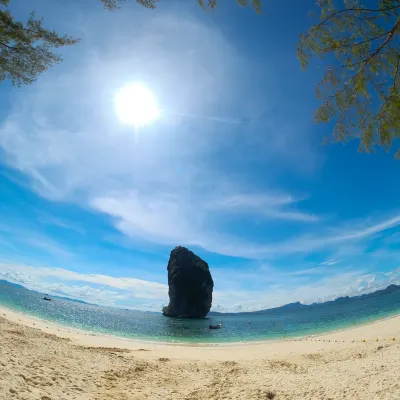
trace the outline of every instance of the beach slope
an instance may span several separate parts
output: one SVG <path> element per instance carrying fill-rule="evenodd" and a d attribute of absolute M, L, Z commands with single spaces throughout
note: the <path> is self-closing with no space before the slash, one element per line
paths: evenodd
<path fill-rule="evenodd" d="M 0 316 L 0 399 L 51 400 L 130 399 L 188 399 L 369 399 L 400 399 L 400 352 L 399 337 L 393 342 L 392 337 L 399 336 L 400 317 L 324 336 L 293 341 L 233 346 L 180 346 L 145 343 L 108 337 L 96 336 L 25 317 L 3 309 Z"/>

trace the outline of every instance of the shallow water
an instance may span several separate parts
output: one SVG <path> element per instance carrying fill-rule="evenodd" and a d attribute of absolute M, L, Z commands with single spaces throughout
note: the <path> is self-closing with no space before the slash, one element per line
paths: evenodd
<path fill-rule="evenodd" d="M 176 342 L 215 343 L 244 342 L 293 337 L 304 335 L 317 334 L 346 328 L 384 318 L 390 317 L 400 313 L 400 291 L 370 299 L 362 299 L 344 304 L 323 304 L 295 311 L 273 311 L 265 315 L 228 315 L 195 320 L 165 318 L 160 314 L 147 313 L 83 304 L 54 298 L 52 302 L 44 301 L 41 294 L 0 282 L 0 305 L 43 319 L 55 322 L 66 326 L 123 337 L 148 340 Z M 223 329 L 217 330 L 208 330 L 208 324 L 223 321 Z"/>

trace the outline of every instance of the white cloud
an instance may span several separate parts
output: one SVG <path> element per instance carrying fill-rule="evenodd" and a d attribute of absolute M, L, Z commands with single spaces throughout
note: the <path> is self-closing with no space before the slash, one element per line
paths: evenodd
<path fill-rule="evenodd" d="M 0 264 L 0 267 L 3 271 L 7 269 L 7 273 L 14 273 L 26 276 L 41 278 L 51 278 L 49 277 L 60 279 L 64 282 L 67 281 L 82 281 L 107 286 L 118 289 L 131 290 L 134 292 L 136 297 L 145 298 L 150 298 L 159 297 L 162 293 L 164 296 L 167 285 L 133 278 L 117 278 L 100 274 L 84 274 L 60 268 L 39 267 L 35 267 L 20 265 L 14 265 Z"/>
<path fill-rule="evenodd" d="M 232 195 L 228 194 L 208 202 L 209 209 L 213 210 L 217 210 L 221 212 L 240 212 L 244 214 L 256 214 L 258 218 L 285 220 L 293 221 L 316 222 L 320 220 L 319 216 L 285 208 L 295 204 L 303 199 L 296 199 L 289 195 L 276 193 L 263 194 L 257 193 L 238 193 Z"/>
<path fill-rule="evenodd" d="M 2 239 L 0 235 L 1 244 L 18 253 L 18 249 L 15 244 L 17 243 L 27 245 L 44 251 L 53 256 L 69 260 L 74 258 L 75 254 L 65 248 L 60 244 L 49 237 L 41 234 L 31 229 L 18 226 L 15 224 L 8 224 L 0 223 L 0 234 L 4 234 Z"/>
<path fill-rule="evenodd" d="M 319 279 L 305 284 L 299 285 L 294 280 L 271 287 L 266 286 L 265 290 L 261 291 L 242 291 L 234 292 L 224 291 L 215 296 L 213 308 L 217 311 L 229 311 L 233 312 L 244 311 L 252 311 L 280 306 L 286 304 L 299 301 L 304 304 L 310 304 L 314 302 L 324 302 L 333 300 L 339 297 L 350 296 L 357 296 L 361 294 L 373 292 L 377 290 L 386 288 L 390 284 L 395 284 L 400 285 L 400 268 L 395 270 L 388 276 L 384 274 L 364 274 L 359 270 L 340 272 L 340 271 L 333 275 L 323 276 Z M 232 298 L 238 299 L 232 304 Z"/>
<path fill-rule="evenodd" d="M 48 215 L 44 213 L 41 213 L 38 217 L 38 222 L 45 225 L 51 225 L 59 227 L 67 230 L 71 230 L 82 235 L 86 235 L 86 230 L 80 226 L 70 221 L 63 220 L 62 218 L 55 217 L 51 215 Z"/>
<path fill-rule="evenodd" d="M 301 270 L 296 271 L 292 272 L 289 272 L 288 275 L 296 276 L 297 275 L 309 275 L 320 274 L 325 272 L 328 271 L 328 267 L 324 266 L 325 267 L 317 267 Z"/>
<path fill-rule="evenodd" d="M 319 217 L 296 209 L 296 201 L 285 190 L 265 189 L 255 192 L 245 179 L 233 178 L 230 169 L 217 171 L 211 166 L 217 150 L 221 155 L 229 152 L 238 136 L 244 145 L 251 135 L 246 135 L 244 127 L 232 134 L 231 114 L 236 122 L 256 118 L 252 104 L 257 102 L 256 96 L 243 104 L 237 114 L 237 98 L 245 98 L 247 78 L 237 79 L 238 73 L 246 71 L 250 66 L 215 27 L 200 22 L 191 16 L 181 17 L 165 14 L 147 14 L 145 24 L 142 17 L 128 11 L 110 19 L 109 37 L 103 37 L 101 19 L 87 30 L 81 51 L 73 49 L 77 59 L 73 66 L 59 76 L 52 71 L 47 72 L 36 85 L 13 98 L 13 110 L 0 128 L 0 143 L 7 163 L 30 177 L 35 190 L 50 199 L 76 202 L 110 215 L 118 228 L 128 236 L 156 243 L 198 245 L 208 250 L 236 256 L 259 257 L 262 249 L 225 228 L 220 218 L 226 215 L 231 219 L 245 215 L 252 221 L 256 219 L 296 222 L 317 222 Z M 165 115 L 153 125 L 136 132 L 120 124 L 116 119 L 114 108 L 114 95 L 122 85 L 132 80 L 141 80 L 156 93 Z M 265 160 L 277 157 L 277 149 L 264 154 Z M 52 221 L 60 226 L 72 229 L 61 221 Z M 221 115 L 214 115 L 217 108 Z M 265 110 L 258 109 L 259 116 Z M 105 41 L 96 42 L 98 37 Z"/>
<path fill-rule="evenodd" d="M 360 226 L 356 226 L 352 229 L 337 227 L 336 228 L 337 233 L 333 235 L 327 235 L 315 233 L 311 235 L 296 237 L 290 240 L 280 242 L 273 246 L 268 246 L 264 247 L 264 254 L 299 253 L 325 249 L 337 248 L 343 244 L 345 248 L 349 246 L 349 243 L 359 241 L 370 238 L 377 234 L 400 225 L 400 216 L 396 215 L 366 227 L 364 225 Z"/>
<path fill-rule="evenodd" d="M 241 121 L 249 121 L 249 131 L 259 129 L 260 116 L 271 110 L 271 102 L 260 107 L 256 93 L 250 99 L 245 85 L 250 83 L 242 72 L 256 67 L 244 58 L 215 27 L 198 21 L 191 15 L 179 17 L 166 14 L 132 14 L 127 11 L 107 21 L 112 35 L 103 36 L 102 16 L 93 26 L 86 26 L 85 39 L 80 49 L 73 49 L 77 59 L 63 74 L 50 71 L 34 86 L 13 97 L 13 109 L 0 128 L 0 145 L 5 155 L 5 161 L 31 178 L 34 189 L 42 195 L 54 200 L 73 201 L 111 216 L 117 228 L 131 238 L 167 245 L 186 244 L 227 255 L 261 259 L 289 253 L 301 253 L 338 247 L 345 243 L 360 241 L 400 224 L 400 216 L 395 216 L 371 226 L 351 229 L 338 227 L 335 234 L 327 235 L 320 216 L 301 210 L 301 199 L 283 189 L 246 183 L 246 178 L 235 173 L 235 161 L 248 162 L 242 149 L 250 141 L 263 155 L 264 161 L 290 157 L 287 152 L 301 153 L 296 146 L 288 145 L 288 137 L 299 137 L 297 127 L 285 125 L 283 135 L 249 135 Z M 163 107 L 165 117 L 138 133 L 119 124 L 114 113 L 114 95 L 124 83 L 138 79 L 149 85 Z M 270 241 L 272 234 L 255 243 L 250 233 L 254 223 L 262 222 L 265 232 L 272 232 L 271 225 L 278 221 L 283 224 L 306 223 L 309 235 L 292 236 L 290 226 L 285 235 L 288 239 L 274 243 Z M 56 244 L 33 237 L 26 238 L 33 245 L 60 256 L 69 253 Z M 226 168 L 214 168 L 214 162 L 232 156 L 238 157 Z M 226 220 L 239 222 L 243 228 L 240 233 L 230 229 Z M 77 229 L 60 220 L 53 220 L 60 228 Z M 232 125 L 240 125 L 239 133 L 233 133 Z M 238 109 L 237 99 L 247 99 Z M 239 154 L 229 152 L 236 145 Z M 279 128 L 271 123 L 271 133 Z M 270 181 L 267 172 L 262 182 Z M 237 138 L 242 145 L 237 147 Z"/>
<path fill-rule="evenodd" d="M 38 267 L 34 267 L 26 265 L 18 265 L 0 264 L 0 279 L 4 279 L 14 283 L 20 284 L 29 289 L 60 296 L 64 296 L 102 305 L 111 305 L 116 306 L 122 300 L 129 303 L 131 308 L 149 310 L 142 305 L 153 301 L 156 306 L 155 311 L 160 310 L 162 305 L 168 301 L 168 286 L 160 283 L 132 278 L 114 277 L 98 274 L 84 274 L 60 268 Z"/>
<path fill-rule="evenodd" d="M 233 287 L 222 286 L 217 280 L 213 298 L 213 310 L 227 312 L 252 311 L 280 306 L 289 303 L 299 301 L 306 304 L 331 300 L 341 296 L 352 296 L 370 292 L 384 288 L 392 283 L 400 285 L 400 267 L 387 274 L 366 274 L 361 270 L 352 270 L 334 271 L 328 276 L 322 276 L 315 280 L 298 285 L 298 277 L 292 279 L 283 272 L 279 277 L 275 277 L 275 284 L 266 284 L 262 290 L 248 290 L 241 287 L 244 275 L 239 272 L 235 282 L 234 272 L 230 273 Z M 18 265 L 0 264 L 0 279 L 5 279 L 12 282 L 21 284 L 30 289 L 45 293 L 79 299 L 102 305 L 153 311 L 159 311 L 163 305 L 168 304 L 168 286 L 160 283 L 124 277 L 114 277 L 97 274 L 83 274 L 63 269 L 44 267 L 39 268 L 26 265 Z M 246 279 L 257 279 L 258 273 L 246 273 Z"/>
<path fill-rule="evenodd" d="M 232 203 L 240 197 L 242 206 L 247 203 L 246 213 L 258 212 L 256 217 L 260 218 L 260 213 L 269 213 L 272 218 L 276 218 L 287 219 L 292 213 L 292 220 L 314 221 L 314 218 L 305 214 L 287 211 L 281 211 L 276 207 L 281 204 L 280 197 L 269 197 L 263 211 L 250 209 L 253 205 L 261 206 L 260 195 L 253 196 L 248 195 L 224 196 L 224 194 L 210 195 L 198 193 L 193 199 L 180 194 L 162 193 L 148 195 L 136 192 L 112 193 L 109 197 L 97 198 L 92 201 L 91 205 L 95 208 L 114 217 L 117 228 L 128 236 L 135 238 L 143 238 L 155 242 L 169 245 L 180 244 L 203 247 L 208 250 L 227 255 L 254 258 L 259 258 L 263 257 L 264 250 L 263 246 L 246 242 L 245 238 L 236 237 L 231 234 L 224 233 L 222 229 L 215 231 L 215 224 L 212 229 L 207 227 L 208 223 L 213 222 L 226 213 L 231 216 L 237 216 L 236 203 Z M 245 197 L 246 203 L 242 203 Z"/>
<path fill-rule="evenodd" d="M 327 260 L 327 261 L 320 263 L 320 265 L 325 266 L 331 266 L 336 264 L 340 262 L 340 260 Z"/>
<path fill-rule="evenodd" d="M 192 15 L 138 14 L 126 12 L 108 18 L 108 13 L 102 13 L 95 25 L 86 24 L 83 44 L 73 50 L 77 60 L 66 59 L 65 70 L 50 70 L 34 85 L 14 95 L 12 111 L 0 127 L 0 146 L 5 155 L 5 162 L 30 178 L 33 189 L 49 199 L 73 202 L 109 215 L 116 227 L 128 237 L 166 245 L 184 244 L 231 256 L 263 259 L 323 250 L 331 255 L 317 267 L 305 267 L 283 277 L 274 275 L 273 269 L 254 272 L 225 271 L 225 278 L 237 289 L 217 288 L 214 308 L 222 310 L 255 310 L 298 300 L 311 301 L 360 292 L 379 286 L 383 280 L 359 277 L 358 271 L 324 279 L 324 274 L 331 271 L 339 261 L 364 252 L 366 247 L 360 244 L 400 224 L 400 216 L 395 215 L 368 226 L 350 221 L 344 226 L 307 211 L 302 197 L 269 183 L 276 182 L 272 165 L 293 164 L 296 171 L 308 164 L 315 169 L 316 157 L 307 138 L 301 134 L 297 123 L 276 120 L 270 111 L 276 98 L 272 90 L 268 99 L 261 102 L 255 90 L 248 90 L 259 66 L 252 60 L 245 60 L 215 26 L 200 23 Z M 116 304 L 123 299 L 143 308 L 150 306 L 157 310 L 167 297 L 165 284 L 134 279 L 82 274 L 60 269 L 2 265 L 8 277 L 41 291 L 50 291 L 103 304 Z M 141 80 L 156 94 L 163 109 L 163 117 L 153 125 L 136 132 L 119 124 L 114 113 L 114 96 L 123 83 Z M 32 231 L 0 225 L 0 243 L 16 252 L 22 243 L 42 249 L 55 257 L 70 260 L 76 256 L 56 241 Z M 41 216 L 38 221 L 85 234 L 85 229 L 61 218 Z M 249 282 L 263 281 L 266 290 L 247 291 L 240 284 L 240 278 Z M 250 180 L 235 164 L 254 167 L 262 159 L 262 177 L 253 167 Z M 274 79 L 274 73 L 264 67 L 258 79 Z M 282 235 L 275 235 L 274 227 L 289 226 Z M 385 275 L 390 282 L 396 282 L 398 273 Z M 277 285 L 278 279 L 284 279 L 290 290 Z M 252 228 L 257 224 L 257 239 L 251 237 Z M 317 280 L 312 284 L 305 281 L 310 275 Z M 240 231 L 230 228 L 232 222 L 241 227 Z M 245 158 L 248 144 L 251 151 Z"/>

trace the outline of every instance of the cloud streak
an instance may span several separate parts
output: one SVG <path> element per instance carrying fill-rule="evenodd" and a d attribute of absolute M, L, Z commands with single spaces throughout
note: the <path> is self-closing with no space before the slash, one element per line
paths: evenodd
<path fill-rule="evenodd" d="M 70 260 L 74 258 L 75 254 L 56 241 L 49 237 L 31 229 L 26 227 L 18 226 L 15 222 L 7 224 L 4 223 L 0 224 L 0 232 L 3 236 L 1 244 L 2 244 L 17 253 L 21 250 L 17 246 L 17 244 L 26 245 L 33 248 L 41 250 L 55 257 L 62 258 Z"/>
<path fill-rule="evenodd" d="M 400 216 L 396 216 L 388 218 L 367 227 L 363 226 L 356 227 L 352 229 L 336 227 L 338 233 L 335 235 L 324 236 L 317 233 L 314 235 L 300 236 L 290 240 L 278 243 L 274 247 L 266 246 L 264 249 L 265 255 L 272 254 L 280 254 L 301 253 L 323 249 L 332 249 L 332 247 L 339 247 L 342 243 L 346 244 L 359 241 L 373 237 L 375 235 L 396 227 L 400 224 Z"/>
<path fill-rule="evenodd" d="M 118 57 L 120 46 L 118 38 L 128 36 L 118 26 L 114 27 L 115 36 L 109 39 L 109 47 L 103 43 L 101 49 L 104 58 L 100 64 L 95 48 L 83 54 L 79 65 L 57 79 L 47 74 L 34 89 L 14 98 L 14 109 L 0 128 L 0 142 L 7 163 L 30 177 L 34 189 L 41 195 L 53 200 L 69 201 L 83 204 L 112 217 L 117 228 L 133 240 L 142 240 L 161 245 L 182 244 L 200 246 L 207 250 L 232 256 L 255 257 L 262 251 L 248 239 L 231 231 L 226 220 L 237 220 L 249 227 L 260 218 L 265 221 L 273 220 L 294 223 L 312 223 L 320 221 L 317 216 L 296 209 L 297 201 L 283 190 L 278 191 L 267 188 L 257 191 L 242 179 L 229 177 L 229 169 L 217 172 L 208 165 L 215 151 L 227 152 L 232 141 L 240 137 L 241 132 L 220 131 L 213 121 L 186 123 L 169 118 L 157 122 L 136 134 L 118 123 L 112 111 L 113 95 L 124 82 L 108 77 L 123 76 L 130 80 L 129 66 L 134 65 L 144 82 L 150 67 L 153 76 L 152 87 L 169 106 L 190 114 L 190 109 L 197 109 L 196 114 L 208 115 L 215 105 L 217 91 L 218 102 L 230 108 L 230 99 L 239 97 L 242 89 L 235 81 L 235 71 L 243 69 L 245 62 L 237 52 L 217 30 L 193 19 L 187 20 L 159 14 L 148 21 L 149 26 L 136 36 L 130 54 Z M 74 228 L 61 221 L 53 220 L 56 225 L 69 229 Z M 175 94 L 173 98 L 166 96 L 167 91 Z M 197 60 L 208 60 L 204 65 Z M 76 96 L 76 87 L 82 95 Z M 100 27 L 92 27 L 95 33 Z M 221 63 L 221 53 L 225 61 Z"/>
<path fill-rule="evenodd" d="M 307 207 L 308 197 L 286 188 L 269 167 L 283 160 L 299 167 L 309 159 L 315 164 L 312 149 L 305 137 L 299 135 L 298 124 L 274 119 L 272 100 L 260 102 L 256 94 L 248 96 L 251 79 L 246 78 L 254 60 L 248 60 L 213 26 L 197 20 L 192 16 L 178 18 L 171 14 L 153 14 L 145 19 L 127 11 L 110 22 L 110 35 L 103 39 L 101 19 L 88 29 L 85 42 L 91 45 L 77 50 L 78 63 L 58 76 L 50 70 L 34 87 L 13 96 L 12 110 L 0 127 L 0 145 L 8 165 L 29 177 L 33 190 L 51 200 L 74 203 L 100 213 L 134 244 L 146 242 L 169 247 L 179 244 L 202 248 L 208 251 L 228 256 L 262 260 L 321 251 L 333 253 L 343 247 L 360 243 L 399 225 L 400 216 L 395 215 L 369 226 L 356 224 L 350 229 L 333 220 L 311 212 Z M 114 96 L 125 83 L 138 80 L 149 85 L 165 111 L 166 117 L 136 133 L 119 123 L 114 114 Z M 4 244 L 15 247 L 15 242 L 38 248 L 58 258 L 72 259 L 75 255 L 55 240 L 35 232 L 8 228 L 1 239 Z M 39 222 L 88 236 L 85 229 L 61 218 L 41 216 Z M 323 267 L 332 267 L 337 261 L 327 260 L 318 267 L 295 272 L 297 277 L 326 272 Z M 263 155 L 263 170 L 253 173 L 259 168 L 257 150 Z M 251 174 L 243 173 L 240 166 L 252 165 Z M 239 106 L 237 99 L 247 99 Z M 298 142 L 306 143 L 305 151 Z"/>
<path fill-rule="evenodd" d="M 155 282 L 124 277 L 114 277 L 98 274 L 83 274 L 64 269 L 44 267 L 37 268 L 26 265 L 8 264 L 0 264 L 0 278 L 22 285 L 30 289 L 49 294 L 70 297 L 102 305 L 136 309 L 146 311 L 159 311 L 168 301 L 168 289 L 167 285 Z M 292 302 L 300 301 L 306 304 L 331 300 L 341 296 L 352 296 L 370 292 L 384 288 L 390 284 L 400 284 L 400 267 L 389 272 L 376 274 L 366 273 L 362 270 L 331 271 L 330 275 L 324 275 L 316 280 L 306 282 L 299 287 L 295 277 L 291 278 L 286 274 L 282 274 L 273 284 L 266 284 L 264 290 L 248 290 L 239 286 L 234 288 L 220 287 L 216 288 L 213 298 L 213 310 L 228 312 L 252 311 L 280 306 Z M 256 279 L 260 272 L 254 272 L 252 278 L 249 272 L 246 279 Z M 313 274 L 311 271 L 301 271 L 301 274 Z M 243 281 L 239 272 L 237 283 Z"/>
<path fill-rule="evenodd" d="M 131 308 L 141 309 L 143 304 L 147 304 L 154 301 L 157 306 L 157 311 L 159 311 L 161 306 L 168 301 L 168 286 L 160 283 L 132 278 L 115 277 L 99 274 L 83 274 L 60 268 L 34 267 L 26 265 L 18 265 L 0 264 L 0 278 L 15 283 L 21 284 L 29 289 L 60 296 L 65 296 L 82 300 L 102 305 L 111 305 L 115 306 L 122 300 L 129 302 Z"/>

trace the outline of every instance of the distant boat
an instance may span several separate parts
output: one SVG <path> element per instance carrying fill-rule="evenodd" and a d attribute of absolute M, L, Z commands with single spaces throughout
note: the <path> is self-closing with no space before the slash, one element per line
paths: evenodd
<path fill-rule="evenodd" d="M 47 295 L 46 294 L 43 298 L 43 300 L 48 301 L 52 301 L 52 299 Z"/>
<path fill-rule="evenodd" d="M 214 325 L 210 324 L 209 327 L 209 329 L 221 329 L 222 327 L 222 322 L 218 323 L 220 324 Z"/>

